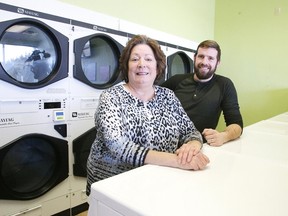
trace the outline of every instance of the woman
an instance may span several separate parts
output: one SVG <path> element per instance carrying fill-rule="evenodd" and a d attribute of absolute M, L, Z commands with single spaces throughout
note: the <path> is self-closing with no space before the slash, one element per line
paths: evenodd
<path fill-rule="evenodd" d="M 137 35 L 128 42 L 121 55 L 120 60 L 120 71 L 126 84 L 118 85 L 106 90 L 101 94 L 99 104 L 95 117 L 95 123 L 97 130 L 96 138 L 91 148 L 87 163 L 87 193 L 89 196 L 91 184 L 95 182 L 132 169 L 147 164 L 152 164 L 195 170 L 204 169 L 209 162 L 209 159 L 200 150 L 202 146 L 202 140 L 201 135 L 196 129 L 172 91 L 162 87 L 153 84 L 163 76 L 166 66 L 166 58 L 159 45 L 156 41 L 143 35 Z"/>

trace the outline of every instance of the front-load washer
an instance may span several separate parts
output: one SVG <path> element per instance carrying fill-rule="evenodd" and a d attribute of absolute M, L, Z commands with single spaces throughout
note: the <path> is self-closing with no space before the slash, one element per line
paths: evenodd
<path fill-rule="evenodd" d="M 164 80 L 162 80 L 163 82 L 173 76 L 177 74 L 180 74 L 193 73 L 194 67 L 194 55 L 196 51 L 195 48 L 195 44 L 190 42 L 188 42 L 182 39 L 181 40 L 176 37 L 170 37 L 166 39 L 171 41 L 165 42 L 160 42 L 162 45 L 165 54 L 167 59 L 166 58 L 167 62 L 166 75 Z"/>
<path fill-rule="evenodd" d="M 67 98 L 20 99 L 12 99 L 0 100 L 0 127 L 1 133 L 6 136 L 1 136 L 0 147 L 0 200 L 1 215 L 14 214 L 21 212 L 45 212 L 45 214 L 54 214 L 70 208 L 69 179 L 68 181 L 69 169 L 67 127 L 67 123 L 65 119 L 65 115 L 67 108 Z M 61 201 L 61 206 L 58 202 Z M 52 204 L 55 207 L 51 208 Z"/>
<path fill-rule="evenodd" d="M 82 211 L 88 209 L 87 201 L 86 188 L 87 179 L 86 170 L 86 166 L 88 155 L 89 155 L 91 146 L 96 136 L 96 130 L 94 124 L 94 119 L 88 119 L 84 120 L 71 122 L 70 125 L 71 134 L 73 134 L 69 142 L 72 148 L 72 151 L 70 159 L 70 163 L 72 172 L 69 177 L 70 183 L 70 188 L 72 189 L 71 194 L 71 208 L 73 215 L 77 214 Z"/>
<path fill-rule="evenodd" d="M 69 180 L 71 196 L 71 208 L 73 215 L 77 214 L 82 211 L 88 209 L 86 191 L 86 185 L 87 181 L 86 176 L 86 161 L 92 144 L 96 135 L 96 132 L 94 132 L 94 121 L 95 111 L 98 105 L 99 98 L 95 94 L 94 98 L 92 95 L 86 97 L 81 95 L 77 95 L 70 98 L 69 111 L 71 118 L 68 122 L 69 132 Z"/>
<path fill-rule="evenodd" d="M 0 22 L 0 33 L 1 55 L 0 79 L 11 84 L 28 89 L 40 88 L 51 84 L 67 77 L 68 75 L 68 49 L 68 38 L 47 25 L 41 21 L 29 18 L 20 18 L 18 19 L 14 19 L 7 21 Z"/>
<path fill-rule="evenodd" d="M 124 33 L 117 31 L 118 21 L 116 18 L 101 17 L 100 14 L 98 20 L 96 14 L 94 19 L 99 23 L 95 24 L 92 24 L 77 20 L 71 20 L 71 26 L 73 33 L 72 32 L 71 37 L 70 52 L 71 59 L 74 59 L 73 66 L 73 76 L 69 83 L 71 87 L 70 92 L 71 96 L 86 96 L 99 97 L 104 88 L 106 89 L 121 82 L 121 80 L 118 68 L 119 57 L 128 39 Z M 101 26 L 100 23 L 105 23 L 107 26 Z"/>
<path fill-rule="evenodd" d="M 47 92 L 47 88 L 42 88 L 54 83 L 55 88 L 59 88 L 64 84 L 59 82 L 68 76 L 68 50 L 69 48 L 68 37 L 62 33 L 69 30 L 69 19 L 62 18 L 55 16 L 48 16 L 44 13 L 33 11 L 29 9 L 0 3 L 0 8 L 1 12 L 0 19 L 0 74 L 1 90 L 9 88 L 11 94 L 26 95 L 32 92 L 31 89 L 39 89 L 33 93 L 42 94 Z M 19 91 L 19 88 L 24 88 L 24 90 Z M 56 25 L 60 31 L 56 30 Z"/>
<path fill-rule="evenodd" d="M 42 195 L 68 177 L 68 142 L 65 140 L 49 136 L 44 133 L 40 134 L 33 132 L 33 133 L 24 135 L 13 140 L 1 148 L 0 155 L 0 164 L 1 170 L 0 187 L 1 193 L 0 197 L 3 199 L 15 199 L 24 200 L 37 198 Z"/>
<path fill-rule="evenodd" d="M 111 37 L 107 35 L 100 33 L 95 34 L 91 35 L 78 39 L 74 41 L 75 61 L 75 68 L 73 72 L 74 78 L 96 89 L 103 89 L 108 88 L 122 81 L 119 76 L 118 64 L 119 58 L 123 48 L 121 44 Z"/>
<path fill-rule="evenodd" d="M 87 166 L 86 168 L 87 161 L 90 151 L 91 146 L 95 140 L 96 136 L 96 129 L 93 125 L 89 130 L 86 131 L 78 137 L 73 140 L 73 151 L 74 157 L 73 172 L 74 176 L 87 177 Z"/>
<path fill-rule="evenodd" d="M 166 68 L 165 75 L 157 84 L 161 84 L 171 77 L 177 74 L 180 74 L 193 73 L 194 65 L 193 56 L 194 58 L 194 52 L 190 51 L 186 51 L 188 50 L 188 48 L 182 47 L 181 48 L 177 46 L 177 45 L 164 43 L 160 41 L 159 43 L 163 45 L 161 45 L 166 56 L 167 67 Z"/>
<path fill-rule="evenodd" d="M 104 16 L 94 13 L 93 16 L 96 23 L 92 24 L 88 22 L 88 18 L 82 17 L 84 19 L 78 20 L 71 20 L 71 27 L 73 31 L 72 36 L 73 45 L 73 51 L 71 59 L 74 59 L 73 69 L 73 76 L 70 76 L 69 107 L 69 126 L 71 134 L 69 138 L 70 156 L 70 175 L 71 201 L 72 213 L 75 214 L 79 212 L 79 208 L 87 208 L 86 183 L 86 161 L 96 134 L 94 130 L 94 119 L 95 111 L 98 105 L 99 96 L 103 90 L 121 83 L 121 79 L 118 69 L 119 58 L 124 46 L 128 40 L 126 35 L 122 35 L 122 33 L 117 31 L 118 23 L 118 19 Z M 87 15 L 88 13 L 82 13 Z"/>
<path fill-rule="evenodd" d="M 173 76 L 177 74 L 181 74 L 192 73 L 194 72 L 194 55 L 196 51 L 197 43 L 183 39 L 179 38 L 175 36 L 170 36 L 169 39 L 168 43 L 164 49 L 164 51 L 167 57 L 167 67 L 166 80 Z"/>
<path fill-rule="evenodd" d="M 66 117 L 67 103 L 67 96 L 69 84 L 68 80 L 69 42 L 67 35 L 70 30 L 70 20 L 56 16 L 36 11 L 33 2 L 25 3 L 25 8 L 21 2 L 11 5 L 2 1 L 0 5 L 0 113 L 0 129 L 2 134 L 0 144 L 1 165 L 0 186 L 0 215 L 15 214 L 21 212 L 34 214 L 51 215 L 70 208 L 69 173 L 69 158 Z"/>
<path fill-rule="evenodd" d="M 185 53 L 185 52 L 181 50 L 182 51 L 178 51 L 172 54 L 167 57 L 167 79 L 177 74 L 180 74 L 193 73 L 194 62 L 192 58 Z"/>

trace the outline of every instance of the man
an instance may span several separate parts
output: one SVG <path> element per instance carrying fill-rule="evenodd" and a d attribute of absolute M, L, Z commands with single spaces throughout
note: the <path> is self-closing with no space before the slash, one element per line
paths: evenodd
<path fill-rule="evenodd" d="M 229 141 L 238 138 L 242 134 L 243 122 L 238 102 L 237 93 L 233 83 L 229 78 L 215 74 L 218 65 L 220 64 L 221 52 L 220 46 L 215 41 L 207 40 L 200 43 L 197 48 L 194 58 L 194 74 L 179 74 L 172 77 L 161 85 L 174 91 L 184 108 L 190 118 L 194 123 L 197 129 L 201 132 L 203 137 L 209 145 L 216 146 L 220 146 Z M 224 131 L 220 132 L 216 130 L 217 126 L 222 110 L 226 124 L 226 127 Z"/>

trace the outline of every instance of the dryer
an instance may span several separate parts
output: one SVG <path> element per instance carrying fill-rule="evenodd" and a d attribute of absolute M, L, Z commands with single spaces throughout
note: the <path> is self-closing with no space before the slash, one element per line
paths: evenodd
<path fill-rule="evenodd" d="M 70 95 L 84 95 L 88 96 L 90 95 L 95 96 L 96 93 L 98 98 L 104 88 L 106 89 L 121 82 L 121 80 L 119 76 L 118 65 L 119 58 L 123 48 L 128 40 L 128 36 L 123 32 L 118 31 L 119 25 L 118 19 L 82 9 L 78 8 L 80 14 L 81 12 L 81 20 L 78 16 L 71 19 L 71 29 L 72 31 L 70 39 L 71 40 L 70 47 L 70 59 L 73 59 L 70 65 L 70 70 L 73 71 L 70 82 Z M 94 23 L 90 22 L 94 20 Z"/>
<path fill-rule="evenodd" d="M 184 47 L 179 46 L 174 44 L 165 42 L 163 41 L 159 41 L 164 52 L 166 56 L 167 65 L 165 75 L 159 82 L 158 84 L 160 85 L 168 79 L 173 76 L 177 74 L 180 74 L 193 73 L 194 67 L 194 59 L 193 61 L 194 55 L 194 50 Z"/>
<path fill-rule="evenodd" d="M 67 125 L 65 120 L 66 104 L 67 98 L 58 99 L 44 98 L 36 100 L 19 98 L 18 100 L 14 99 L 0 100 L 0 127 L 1 133 L 6 136 L 1 136 L 0 155 L 0 200 L 1 215 L 23 212 L 42 212 L 46 214 L 54 214 L 70 208 L 70 204 L 69 183 L 68 178 L 69 167 L 68 152 Z"/>
<path fill-rule="evenodd" d="M 180 74 L 193 73 L 194 67 L 194 57 L 196 44 L 178 37 L 174 36 L 169 36 L 171 37 L 167 37 L 167 42 L 162 43 L 164 47 L 164 51 L 167 57 L 167 64 L 166 75 L 165 80 L 166 80 L 173 76 L 177 74 Z"/>
<path fill-rule="evenodd" d="M 69 173 L 68 144 L 66 114 L 67 110 L 68 67 L 69 38 L 64 34 L 70 30 L 70 20 L 37 11 L 37 4 L 33 1 L 22 3 L 14 0 L 5 2 L 1 0 L 0 7 L 0 128 L 2 134 L 0 144 L 0 203 L 1 215 L 24 213 L 48 215 L 54 214 L 70 208 Z"/>
<path fill-rule="evenodd" d="M 91 146 L 95 138 L 96 130 L 94 127 L 94 116 L 98 103 L 99 97 L 103 90 L 122 82 L 118 70 L 118 64 L 120 55 L 128 39 L 126 34 L 117 30 L 119 25 L 118 19 L 101 14 L 93 13 L 89 11 L 79 9 L 79 13 L 86 14 L 79 19 L 71 19 L 71 27 L 72 31 L 70 49 L 70 59 L 73 59 L 72 68 L 73 74 L 70 74 L 69 108 L 69 126 L 71 134 L 69 138 L 70 156 L 70 176 L 69 174 L 71 193 L 71 204 L 73 215 L 87 207 L 86 186 L 86 163 Z M 95 23 L 91 23 L 91 20 L 95 20 Z"/>
<path fill-rule="evenodd" d="M 0 8 L 1 12 L 0 19 L 0 43 L 1 47 L 0 58 L 0 73 L 1 91 L 5 89 L 9 89 L 10 95 L 16 95 L 25 97 L 33 95 L 39 95 L 48 94 L 50 90 L 55 92 L 55 88 L 59 91 L 63 91 L 68 84 L 66 77 L 68 77 L 68 60 L 69 38 L 62 33 L 70 30 L 68 25 L 71 20 L 46 14 L 29 9 L 0 3 Z M 54 27 L 58 25 L 58 30 Z M 22 88 L 21 92 L 18 88 Z M 33 89 L 38 91 L 31 91 Z"/>
<path fill-rule="evenodd" d="M 185 49 L 180 49 L 182 48 L 177 47 L 175 52 L 171 54 L 168 54 L 167 59 L 167 73 L 166 80 L 173 76 L 177 74 L 180 74 L 193 73 L 194 67 L 194 62 L 193 58 L 189 57 L 191 56 L 190 52 L 189 55 L 186 51 L 185 53 Z M 192 56 L 194 56 L 193 53 Z M 174 48 L 169 48 L 172 49 Z"/>

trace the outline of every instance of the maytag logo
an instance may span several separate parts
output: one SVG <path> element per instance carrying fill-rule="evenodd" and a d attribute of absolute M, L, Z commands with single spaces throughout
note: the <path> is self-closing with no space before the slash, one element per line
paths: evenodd
<path fill-rule="evenodd" d="M 17 11 L 17 12 L 21 14 L 25 14 L 33 16 L 35 16 L 39 17 L 39 14 L 36 12 L 26 10 L 22 8 L 18 8 Z"/>
<path fill-rule="evenodd" d="M 103 28 L 98 26 L 97 30 L 100 31 L 107 32 L 107 29 Z"/>
<path fill-rule="evenodd" d="M 18 8 L 17 11 L 18 13 L 23 14 L 25 13 L 25 10 L 21 8 Z"/>
<path fill-rule="evenodd" d="M 1 118 L 0 121 L 2 123 L 14 122 L 14 118 Z"/>

